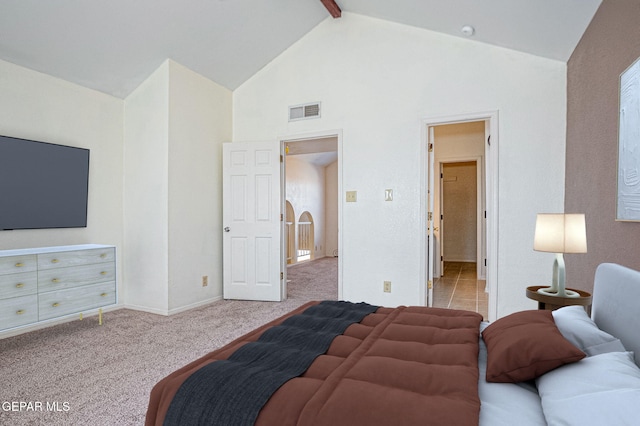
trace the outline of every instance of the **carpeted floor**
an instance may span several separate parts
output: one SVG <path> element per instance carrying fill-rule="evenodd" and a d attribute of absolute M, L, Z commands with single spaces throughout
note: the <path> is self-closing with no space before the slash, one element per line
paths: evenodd
<path fill-rule="evenodd" d="M 104 326 L 98 326 L 96 316 L 0 340 L 0 425 L 143 425 L 150 390 L 157 381 L 173 371 L 255 328 L 292 310 L 310 300 L 337 299 L 337 258 L 323 258 L 288 267 L 288 299 L 283 302 L 222 301 L 168 317 L 125 309 L 106 313 Z"/>

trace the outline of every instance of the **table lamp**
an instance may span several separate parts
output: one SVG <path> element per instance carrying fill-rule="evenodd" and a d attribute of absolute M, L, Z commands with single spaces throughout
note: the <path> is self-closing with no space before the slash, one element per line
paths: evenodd
<path fill-rule="evenodd" d="M 560 297 L 579 297 L 579 293 L 565 288 L 565 266 L 563 253 L 587 253 L 585 214 L 538 214 L 537 216 L 534 240 L 534 250 L 538 251 L 556 253 L 556 257 L 553 267 L 553 277 L 551 287 L 538 289 L 539 293 Z"/>

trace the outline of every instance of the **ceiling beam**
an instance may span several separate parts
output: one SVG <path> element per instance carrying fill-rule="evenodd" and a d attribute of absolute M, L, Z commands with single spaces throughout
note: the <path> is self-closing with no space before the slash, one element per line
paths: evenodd
<path fill-rule="evenodd" d="M 341 10 L 334 0 L 321 0 L 322 3 L 326 8 L 333 18 L 337 18 L 341 17 Z"/>

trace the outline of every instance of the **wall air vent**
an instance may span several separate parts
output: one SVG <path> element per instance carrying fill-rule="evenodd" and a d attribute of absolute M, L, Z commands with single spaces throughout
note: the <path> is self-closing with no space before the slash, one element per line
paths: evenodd
<path fill-rule="evenodd" d="M 320 102 L 301 105 L 298 105 L 289 107 L 289 121 L 294 121 L 315 118 L 320 118 Z"/>

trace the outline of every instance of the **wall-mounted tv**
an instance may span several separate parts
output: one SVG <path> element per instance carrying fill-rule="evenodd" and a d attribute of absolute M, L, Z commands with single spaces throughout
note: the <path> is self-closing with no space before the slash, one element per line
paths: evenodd
<path fill-rule="evenodd" d="M 8 137 L 0 135 L 0 230 L 87 227 L 87 213 L 89 166 L 89 150 L 87 149 Z"/>

